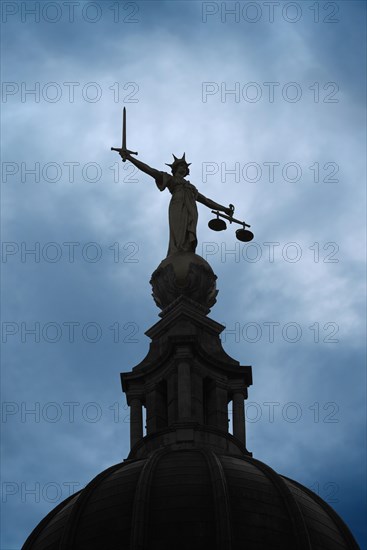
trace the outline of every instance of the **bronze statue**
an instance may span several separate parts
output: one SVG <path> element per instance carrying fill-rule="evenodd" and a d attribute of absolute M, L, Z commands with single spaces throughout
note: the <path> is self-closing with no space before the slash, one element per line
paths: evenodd
<path fill-rule="evenodd" d="M 150 176 L 154 179 L 159 190 L 162 191 L 167 188 L 172 195 L 169 207 L 169 244 L 167 256 L 179 251 L 188 252 L 195 252 L 197 244 L 197 240 L 196 231 L 198 216 L 196 201 L 200 202 L 209 208 L 222 211 L 229 215 L 232 213 L 232 209 L 221 205 L 207 198 L 198 191 L 195 186 L 185 179 L 189 174 L 189 164 L 185 161 L 185 153 L 181 159 L 174 156 L 174 161 L 170 166 L 172 171 L 172 175 L 163 171 L 157 170 L 131 156 L 131 154 L 120 151 L 121 159 L 127 159 L 139 169 Z"/>
<path fill-rule="evenodd" d="M 244 227 L 249 225 L 233 219 L 234 205 L 226 207 L 202 195 L 186 178 L 189 174 L 189 167 L 191 163 L 186 163 L 185 152 L 181 159 L 173 155 L 175 161 L 167 166 L 171 167 L 172 174 L 153 168 L 132 156 L 139 153 L 128 150 L 126 146 L 126 110 L 124 106 L 123 114 L 122 148 L 111 148 L 119 153 L 124 163 L 127 159 L 140 170 L 153 178 L 159 190 L 162 191 L 167 188 L 172 195 L 169 207 L 169 224 L 170 236 L 167 256 L 179 252 L 195 252 L 197 245 L 197 237 L 196 233 L 198 214 L 196 202 L 200 202 L 209 208 L 214 210 L 217 215 L 240 224 Z M 219 211 L 223 212 L 227 215 L 220 215 Z"/>

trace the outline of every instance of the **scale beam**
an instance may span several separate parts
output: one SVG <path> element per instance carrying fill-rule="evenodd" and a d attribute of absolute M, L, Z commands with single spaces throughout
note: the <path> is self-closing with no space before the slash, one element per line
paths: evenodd
<path fill-rule="evenodd" d="M 245 227 L 251 227 L 251 225 L 247 224 L 243 221 L 238 220 L 232 217 L 225 214 L 223 214 L 218 211 L 212 210 L 211 212 L 215 214 L 219 217 L 225 218 L 226 219 L 230 221 L 230 223 L 234 222 Z"/>

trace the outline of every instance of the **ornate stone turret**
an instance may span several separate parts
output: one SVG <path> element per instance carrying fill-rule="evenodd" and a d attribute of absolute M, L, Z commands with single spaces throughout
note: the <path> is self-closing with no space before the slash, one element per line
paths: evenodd
<path fill-rule="evenodd" d="M 241 366 L 223 350 L 219 336 L 225 327 L 207 317 L 209 310 L 185 296 L 180 296 L 161 313 L 162 320 L 145 333 L 152 339 L 149 351 L 145 359 L 130 372 L 121 374 L 122 383 L 131 411 L 131 450 L 129 458 L 141 458 L 146 456 L 152 451 L 164 445 L 173 449 L 187 447 L 191 445 L 209 447 L 217 452 L 225 452 L 237 455 L 250 455 L 246 449 L 245 434 L 244 401 L 247 397 L 247 389 L 252 383 L 251 366 Z M 229 433 L 228 405 L 233 401 L 233 434 Z M 144 437 L 142 408 L 146 407 L 146 436 Z"/>
<path fill-rule="evenodd" d="M 37 526 L 26 541 L 23 550 L 157 550 L 174 548 L 178 550 L 243 550 L 355 550 L 359 548 L 348 528 L 337 514 L 318 496 L 296 482 L 278 474 L 267 465 L 253 458 L 246 448 L 244 406 L 248 387 L 252 384 L 251 366 L 242 366 L 223 351 L 219 336 L 224 327 L 207 317 L 209 308 L 193 300 L 183 293 L 160 312 L 161 320 L 145 333 L 152 339 L 146 358 L 130 372 L 120 374 L 130 409 L 131 450 L 127 459 L 103 471 L 82 490 L 62 502 Z M 231 400 L 233 412 L 233 435 L 228 431 L 228 407 Z M 188 273 L 196 272 L 188 265 Z M 146 408 L 146 429 L 143 419 Z"/>

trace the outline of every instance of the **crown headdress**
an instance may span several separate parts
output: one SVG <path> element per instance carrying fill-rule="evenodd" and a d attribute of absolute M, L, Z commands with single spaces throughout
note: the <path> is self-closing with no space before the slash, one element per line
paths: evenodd
<path fill-rule="evenodd" d="M 191 163 L 187 163 L 186 159 L 185 158 L 185 152 L 182 157 L 183 158 L 177 158 L 173 153 L 174 161 L 174 162 L 170 164 L 166 163 L 166 165 L 171 167 L 173 174 L 175 170 L 180 164 L 184 164 L 187 168 L 189 167 Z"/>

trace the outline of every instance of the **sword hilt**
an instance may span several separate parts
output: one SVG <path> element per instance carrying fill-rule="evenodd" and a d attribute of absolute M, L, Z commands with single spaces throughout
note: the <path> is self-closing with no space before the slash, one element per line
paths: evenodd
<path fill-rule="evenodd" d="M 112 152 L 113 151 L 117 151 L 122 157 L 122 161 L 125 162 L 126 162 L 127 158 L 125 157 L 124 159 L 124 155 L 127 154 L 139 155 L 138 154 L 138 152 L 131 151 L 123 148 L 117 148 L 111 147 Z"/>

